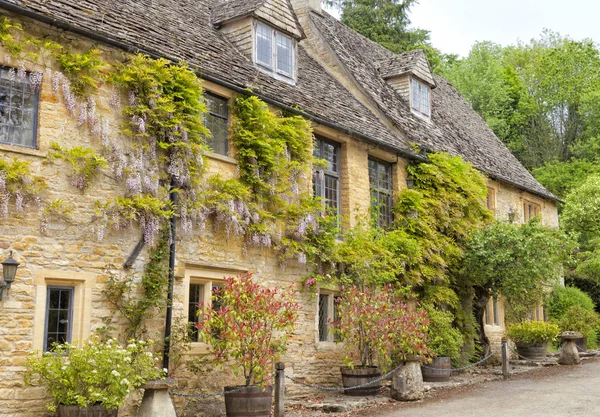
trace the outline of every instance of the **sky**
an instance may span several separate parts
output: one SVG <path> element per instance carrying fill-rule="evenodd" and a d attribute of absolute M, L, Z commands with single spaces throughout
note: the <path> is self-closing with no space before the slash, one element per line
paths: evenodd
<path fill-rule="evenodd" d="M 432 44 L 445 53 L 454 53 L 460 56 L 466 56 L 474 42 L 487 40 L 504 45 L 514 44 L 519 40 L 526 42 L 539 36 L 545 27 L 563 35 L 568 35 L 577 41 L 588 37 L 600 44 L 600 25 L 598 21 L 600 14 L 600 0 L 594 0 L 509 0 L 419 0 L 419 4 L 412 6 L 410 17 L 412 26 L 430 30 Z"/>

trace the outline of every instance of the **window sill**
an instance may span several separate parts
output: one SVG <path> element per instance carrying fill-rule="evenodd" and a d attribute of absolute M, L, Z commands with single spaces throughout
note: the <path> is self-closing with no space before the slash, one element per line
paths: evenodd
<path fill-rule="evenodd" d="M 208 344 L 200 342 L 192 342 L 190 345 L 190 350 L 185 354 L 188 355 L 201 355 L 210 353 L 210 349 Z"/>
<path fill-rule="evenodd" d="M 38 149 L 21 146 L 2 143 L 0 143 L 0 151 L 20 154 L 24 155 L 33 156 L 44 158 L 46 157 L 46 152 L 42 151 Z"/>
<path fill-rule="evenodd" d="M 331 351 L 332 350 L 341 350 L 343 347 L 343 343 L 339 342 L 327 341 L 328 342 L 322 341 L 317 341 L 316 346 L 316 347 L 318 351 L 323 350 Z"/>
<path fill-rule="evenodd" d="M 210 151 L 205 153 L 206 156 L 211 159 L 220 161 L 236 165 L 238 161 L 234 158 L 212 152 L 210 152 Z"/>

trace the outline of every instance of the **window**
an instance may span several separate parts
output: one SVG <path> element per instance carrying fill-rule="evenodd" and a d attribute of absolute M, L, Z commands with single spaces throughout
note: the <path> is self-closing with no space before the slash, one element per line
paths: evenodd
<path fill-rule="evenodd" d="M 339 155 L 340 145 L 334 142 L 329 141 L 316 136 L 313 153 L 315 158 L 326 160 L 326 167 L 315 167 L 313 175 L 313 186 L 314 196 L 321 198 L 325 206 L 329 208 L 336 214 L 340 213 L 339 178 L 340 167 L 339 160 Z"/>
<path fill-rule="evenodd" d="M 536 216 L 541 216 L 541 206 L 538 204 L 531 202 L 527 201 L 524 201 L 523 206 L 524 217 L 524 221 L 527 222 Z"/>
<path fill-rule="evenodd" d="M 222 286 L 221 281 L 193 281 L 189 286 L 188 317 L 188 321 L 190 329 L 190 339 L 194 342 L 199 342 L 199 336 L 197 326 L 201 318 L 203 304 L 204 305 L 208 305 L 212 304 L 212 308 L 219 309 L 218 297 L 212 298 Z"/>
<path fill-rule="evenodd" d="M 215 153 L 227 156 L 228 154 L 228 99 L 208 93 L 206 95 L 206 99 L 208 110 L 205 120 L 206 127 L 211 131 L 211 137 L 207 139 L 207 144 Z"/>
<path fill-rule="evenodd" d="M 321 342 L 333 342 L 339 339 L 333 334 L 331 324 L 335 321 L 339 319 L 338 312 L 338 307 L 340 296 L 332 293 L 320 293 L 318 300 L 318 340 Z"/>
<path fill-rule="evenodd" d="M 390 163 L 384 162 L 370 157 L 368 161 L 372 214 L 376 216 L 378 226 L 384 228 L 390 225 L 392 221 L 392 167 Z"/>
<path fill-rule="evenodd" d="M 284 34 L 265 24 L 257 22 L 255 30 L 255 62 L 265 69 L 276 74 L 282 75 L 285 79 L 293 79 L 295 75 L 295 40 Z"/>
<path fill-rule="evenodd" d="M 496 190 L 493 188 L 489 188 L 488 186 L 488 192 L 486 200 L 486 207 L 491 211 L 495 213 L 496 209 Z"/>
<path fill-rule="evenodd" d="M 418 114 L 430 117 L 430 87 L 411 77 L 411 108 Z"/>
<path fill-rule="evenodd" d="M 44 342 L 44 351 L 50 351 L 55 343 L 61 344 L 71 342 L 71 336 L 73 308 L 74 287 L 55 287 L 51 286 L 47 288 L 47 295 L 46 318 Z"/>
<path fill-rule="evenodd" d="M 96 285 L 97 275 L 92 273 L 54 270 L 37 270 L 34 274 L 35 302 L 33 349 L 43 351 L 51 349 L 53 342 L 61 343 L 68 342 L 78 344 L 89 338 L 91 331 L 92 292 Z"/>
<path fill-rule="evenodd" d="M 0 143 L 36 148 L 37 122 L 37 113 L 39 97 L 39 86 L 42 78 L 40 73 L 30 73 L 6 67 L 0 67 Z"/>
<path fill-rule="evenodd" d="M 485 314 L 485 324 L 488 325 L 500 326 L 499 305 L 498 296 L 492 296 L 488 301 L 486 305 Z"/>

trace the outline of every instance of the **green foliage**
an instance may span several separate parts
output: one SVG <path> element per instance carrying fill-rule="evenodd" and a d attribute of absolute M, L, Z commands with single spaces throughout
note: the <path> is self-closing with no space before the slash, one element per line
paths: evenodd
<path fill-rule="evenodd" d="M 124 131 L 139 142 L 142 149 L 149 151 L 156 149 L 164 151 L 166 155 L 166 170 L 178 188 L 187 188 L 198 184 L 203 171 L 204 137 L 209 134 L 203 122 L 203 116 L 207 110 L 203 97 L 203 91 L 200 80 L 193 71 L 189 69 L 185 63 L 175 65 L 164 59 L 155 59 L 139 54 L 130 59 L 127 63 L 117 66 L 116 71 L 112 73 L 111 80 L 130 93 L 130 102 L 123 112 L 130 118 Z"/>
<path fill-rule="evenodd" d="M 574 306 L 578 306 L 588 311 L 594 311 L 595 307 L 594 303 L 590 296 L 581 290 L 575 287 L 564 286 L 555 286 L 551 294 L 546 303 L 548 310 L 549 318 L 553 320 L 558 320 L 565 316 L 570 308 Z"/>
<path fill-rule="evenodd" d="M 12 161 L 4 159 L 0 159 L 0 217 L 7 217 L 9 210 L 9 202 L 14 201 L 16 212 L 21 212 L 23 208 L 32 203 L 39 204 L 40 200 L 40 193 L 46 188 L 46 184 L 43 178 L 32 175 L 30 169 L 30 162 L 21 160 L 15 157 Z"/>
<path fill-rule="evenodd" d="M 562 228 L 571 232 L 577 236 L 578 241 L 581 251 L 579 255 L 579 262 L 573 273 L 579 277 L 589 279 L 596 282 L 600 282 L 600 175 L 591 175 L 582 185 L 571 192 L 567 197 L 560 220 Z"/>
<path fill-rule="evenodd" d="M 145 321 L 155 315 L 157 309 L 162 309 L 166 304 L 165 296 L 168 279 L 169 235 L 169 229 L 165 227 L 156 245 L 149 252 L 149 260 L 145 268 L 140 284 L 133 275 L 128 275 L 123 278 L 111 277 L 103 291 L 103 296 L 115 307 L 127 324 L 122 336 L 124 340 L 142 338 L 146 333 Z M 111 315 L 104 320 L 108 326 L 114 320 Z"/>
<path fill-rule="evenodd" d="M 567 162 L 554 161 L 546 162 L 543 166 L 533 169 L 533 173 L 537 180 L 556 196 L 560 198 L 564 198 L 573 190 L 580 186 L 590 175 L 600 173 L 600 168 L 598 164 L 590 161 L 573 159 Z"/>
<path fill-rule="evenodd" d="M 397 53 L 405 52 L 410 46 L 427 43 L 429 39 L 429 31 L 421 29 L 410 29 L 409 9 L 417 2 L 413 0 L 327 0 L 326 4 L 334 7 L 341 11 L 341 22 L 368 38 Z"/>
<path fill-rule="evenodd" d="M 51 142 L 50 145 L 51 150 L 47 156 L 50 161 L 57 159 L 63 159 L 67 161 L 71 164 L 73 171 L 71 178 L 71 184 L 79 189 L 84 190 L 91 184 L 97 174 L 101 172 L 101 169 L 107 168 L 108 165 L 106 159 L 97 155 L 93 149 L 80 146 L 73 147 L 69 149 L 62 148 L 57 142 Z"/>
<path fill-rule="evenodd" d="M 523 225 L 501 222 L 497 222 L 480 231 L 475 232 L 470 240 L 461 275 L 468 277 L 475 287 L 479 288 L 480 297 L 487 301 L 493 294 L 501 293 L 505 299 L 507 308 L 506 317 L 508 321 L 520 321 L 543 297 L 543 285 L 554 283 L 560 274 L 561 266 L 569 260 L 574 247 L 574 242 L 558 229 L 542 226 L 537 218 Z"/>
<path fill-rule="evenodd" d="M 52 351 L 43 353 L 32 352 L 26 363 L 25 383 L 29 385 L 40 385 L 45 387 L 48 393 L 54 399 L 46 407 L 51 411 L 56 411 L 57 405 L 74 405 L 83 407 L 102 403 L 108 410 L 116 409 L 124 403 L 127 396 L 132 390 L 141 386 L 147 381 L 165 376 L 155 366 L 156 359 L 150 351 L 151 343 L 133 340 L 123 347 L 113 340 L 102 343 L 95 340 L 89 340 L 81 347 L 71 344 L 55 345 Z"/>
<path fill-rule="evenodd" d="M 574 305 L 569 307 L 561 317 L 554 321 L 558 326 L 561 332 L 566 331 L 576 331 L 582 333 L 586 338 L 594 339 L 596 335 L 595 331 L 600 328 L 600 316 L 593 309 L 591 310 L 582 306 Z"/>
<path fill-rule="evenodd" d="M 81 53 L 72 52 L 63 48 L 57 48 L 47 44 L 45 48 L 51 48 L 54 52 L 54 56 L 62 71 L 69 79 L 71 83 L 71 91 L 76 95 L 80 97 L 87 97 L 91 94 L 97 92 L 99 84 L 106 78 L 109 67 L 100 57 L 103 53 L 97 49 L 91 49 Z"/>
<path fill-rule="evenodd" d="M 52 219 L 64 221 L 70 221 L 69 215 L 73 212 L 73 205 L 70 203 L 62 199 L 56 199 L 51 202 L 44 208 L 40 225 L 40 229 L 41 233 L 46 234 L 48 225 L 48 222 Z"/>
<path fill-rule="evenodd" d="M 275 288 L 265 288 L 253 281 L 251 274 L 245 274 L 235 278 L 226 278 L 222 287 L 213 297 L 214 302 L 209 306 L 204 306 L 204 312 L 200 321 L 199 332 L 204 341 L 209 344 L 213 358 L 213 363 L 221 366 L 232 359 L 234 372 L 237 376 L 242 370 L 246 385 L 268 383 L 276 356 L 284 354 L 287 349 L 287 342 L 293 331 L 298 315 L 299 306 L 294 300 L 295 293 L 292 289 L 281 291 Z M 218 303 L 219 309 L 213 308 Z"/>
<path fill-rule="evenodd" d="M 0 16 L 0 42 L 5 49 L 12 55 L 16 55 L 20 54 L 23 49 L 22 42 L 19 41 L 16 35 L 16 33 L 22 32 L 22 28 L 21 25 L 12 22 L 8 17 L 4 16 Z"/>
<path fill-rule="evenodd" d="M 344 341 L 345 361 L 348 366 L 374 366 L 376 359 L 378 367 L 384 371 L 394 366 L 394 360 L 405 360 L 407 356 L 417 356 L 430 354 L 427 345 L 427 328 L 429 320 L 425 311 L 421 308 L 409 309 L 406 303 L 398 300 L 394 289 L 390 284 L 378 289 L 353 286 L 343 289 L 338 307 L 339 320 L 333 323 L 334 334 Z"/>
<path fill-rule="evenodd" d="M 460 352 L 464 342 L 463 336 L 458 328 L 453 326 L 454 320 L 454 316 L 451 312 L 440 310 L 430 305 L 424 307 L 429 318 L 430 322 L 427 332 L 428 338 L 428 347 L 434 355 L 441 357 L 450 357 L 454 364 L 460 360 Z"/>
<path fill-rule="evenodd" d="M 556 324 L 538 321 L 526 321 L 524 322 L 516 323 L 508 327 L 506 336 L 517 343 L 523 343 L 527 344 L 532 343 L 543 343 L 551 341 L 555 339 L 559 332 L 559 328 Z"/>

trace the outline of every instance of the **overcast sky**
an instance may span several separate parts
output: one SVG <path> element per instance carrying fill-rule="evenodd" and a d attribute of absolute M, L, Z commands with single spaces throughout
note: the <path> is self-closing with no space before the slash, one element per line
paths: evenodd
<path fill-rule="evenodd" d="M 427 0 L 419 0 L 420 4 L 413 6 L 410 16 L 413 26 L 430 30 L 432 44 L 446 53 L 455 53 L 463 56 L 467 55 L 474 42 L 478 41 L 489 40 L 502 45 L 514 44 L 518 39 L 525 42 L 540 35 L 543 29 L 547 28 L 577 40 L 589 38 L 600 43 L 600 0 Z"/>

